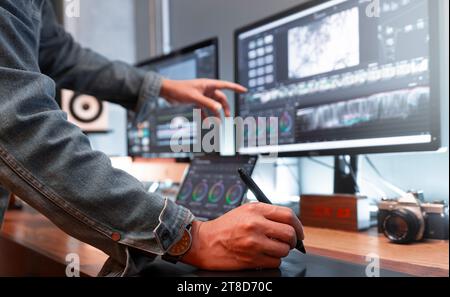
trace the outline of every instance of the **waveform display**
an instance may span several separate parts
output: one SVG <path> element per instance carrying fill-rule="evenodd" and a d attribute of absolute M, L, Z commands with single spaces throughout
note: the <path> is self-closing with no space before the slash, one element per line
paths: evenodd
<path fill-rule="evenodd" d="M 398 62 L 394 64 L 378 65 L 370 65 L 367 69 L 363 69 L 323 78 L 319 79 L 313 79 L 297 83 L 294 83 L 276 88 L 242 95 L 246 102 L 251 103 L 263 103 L 290 98 L 294 98 L 302 96 L 354 87 L 386 81 L 394 79 L 400 79 L 412 75 L 418 75 L 427 73 L 429 69 L 429 60 L 426 58 L 419 58 L 406 61 Z"/>
<path fill-rule="evenodd" d="M 312 131 L 350 127 L 370 122 L 392 119 L 405 119 L 414 114 L 421 113 L 420 107 L 428 104 L 430 91 L 428 87 L 419 87 L 419 88 L 383 93 L 378 93 L 366 98 L 361 98 L 348 101 L 335 103 L 311 108 L 301 109 L 297 111 L 297 116 L 299 123 L 299 129 L 302 131 Z"/>

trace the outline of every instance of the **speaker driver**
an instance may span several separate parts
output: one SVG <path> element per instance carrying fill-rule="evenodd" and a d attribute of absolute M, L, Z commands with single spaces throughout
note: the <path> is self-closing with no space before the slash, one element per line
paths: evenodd
<path fill-rule="evenodd" d="M 70 100 L 69 105 L 69 109 L 73 117 L 78 121 L 82 123 L 91 123 L 99 119 L 103 112 L 103 103 L 94 97 L 78 94 L 74 94 Z"/>

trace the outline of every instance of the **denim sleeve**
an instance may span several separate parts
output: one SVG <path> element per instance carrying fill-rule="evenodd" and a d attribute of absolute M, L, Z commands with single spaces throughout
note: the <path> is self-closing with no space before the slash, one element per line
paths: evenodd
<path fill-rule="evenodd" d="M 156 195 L 148 194 L 140 182 L 124 172 L 113 168 L 107 156 L 91 149 L 88 138 L 78 128 L 67 121 L 65 113 L 60 110 L 55 101 L 55 81 L 40 72 L 37 49 L 40 24 L 38 9 L 34 5 L 40 1 L 1 0 L 0 5 L 0 184 L 42 213 L 67 233 L 102 250 L 117 262 L 127 266 L 129 259 L 129 247 L 153 255 L 159 255 L 165 253 L 173 242 L 181 238 L 184 226 L 193 220 L 193 215 L 186 209 Z M 61 70 L 61 78 L 65 71 Z"/>
<path fill-rule="evenodd" d="M 142 70 L 120 61 L 111 61 L 99 54 L 81 47 L 57 22 L 51 5 L 44 5 L 42 12 L 42 24 L 40 32 L 39 61 L 41 72 L 52 78 L 56 83 L 57 88 L 63 88 L 73 90 L 118 104 L 128 109 L 139 110 L 145 100 L 153 100 L 159 96 L 162 78 L 159 74 Z"/>

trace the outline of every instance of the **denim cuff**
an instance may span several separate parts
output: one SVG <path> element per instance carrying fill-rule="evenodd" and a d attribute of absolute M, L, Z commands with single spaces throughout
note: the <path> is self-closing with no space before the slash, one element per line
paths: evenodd
<path fill-rule="evenodd" d="M 154 255 L 138 253 L 133 253 L 131 248 L 125 245 L 126 259 L 125 265 L 117 261 L 111 257 L 106 262 L 98 275 L 102 277 L 119 277 L 139 276 L 152 262 L 159 255 L 165 254 L 170 247 L 181 239 L 185 229 L 195 218 L 193 214 L 187 209 L 174 203 L 170 199 L 165 199 L 164 207 L 159 216 L 159 223 L 153 232 L 159 247 L 158 252 L 154 249 L 150 252 Z"/>
<path fill-rule="evenodd" d="M 173 244 L 177 242 L 181 239 L 185 229 L 195 218 L 193 214 L 186 208 L 178 205 L 166 198 L 164 207 L 159 217 L 159 223 L 153 232 L 157 240 L 159 245 L 164 252 L 165 253 Z"/>
<path fill-rule="evenodd" d="M 155 72 L 145 72 L 144 78 L 141 89 L 140 88 L 139 96 L 135 111 L 138 112 L 145 104 L 149 100 L 155 99 L 159 97 L 162 84 L 163 77 Z"/>

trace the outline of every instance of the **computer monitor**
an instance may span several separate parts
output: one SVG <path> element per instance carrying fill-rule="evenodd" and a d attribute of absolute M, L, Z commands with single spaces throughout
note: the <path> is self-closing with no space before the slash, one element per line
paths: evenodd
<path fill-rule="evenodd" d="M 278 118 L 278 142 L 272 146 L 268 134 L 245 129 L 243 140 L 237 143 L 237 151 L 244 154 L 272 153 L 276 151 L 280 156 L 305 155 L 332 155 L 431 150 L 439 150 L 441 139 L 440 131 L 439 50 L 438 1 L 418 0 L 385 0 L 378 1 L 356 0 L 334 0 L 330 1 L 311 1 L 288 11 L 238 30 L 235 34 L 235 53 L 236 81 L 250 89 L 247 94 L 237 95 L 235 103 L 237 115 L 244 118 L 249 117 Z"/>
<path fill-rule="evenodd" d="M 250 174 L 252 173 L 257 161 L 257 157 L 253 156 L 245 156 L 223 157 L 216 155 L 211 155 L 194 158 L 190 165 L 189 170 L 181 186 L 176 200 L 178 204 L 185 206 L 199 219 L 206 220 L 214 219 L 241 205 L 247 188 L 238 175 L 238 169 L 243 168 Z"/>
<path fill-rule="evenodd" d="M 176 132 L 177 139 L 185 141 L 182 145 L 188 145 L 192 146 L 198 141 L 196 125 L 193 119 L 193 105 L 172 105 L 162 98 L 157 100 L 148 102 L 138 113 L 128 112 L 127 121 L 128 155 L 134 157 L 157 158 L 183 158 L 190 157 L 191 153 L 174 151 L 169 143 Z M 186 80 L 200 78 L 218 79 L 218 39 L 211 39 L 182 49 L 163 56 L 148 60 L 136 65 L 142 69 L 156 72 L 169 79 L 180 80 Z"/>

